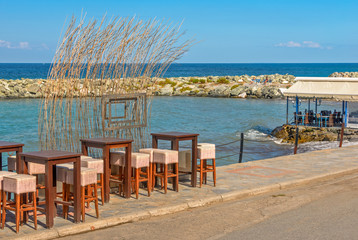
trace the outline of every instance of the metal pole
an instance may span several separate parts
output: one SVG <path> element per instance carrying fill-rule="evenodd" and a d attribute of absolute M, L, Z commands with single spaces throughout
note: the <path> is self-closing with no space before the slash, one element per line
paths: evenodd
<path fill-rule="evenodd" d="M 315 102 L 315 113 L 317 114 L 318 107 L 317 103 L 318 99 L 316 97 Z"/>
<path fill-rule="evenodd" d="M 286 123 L 288 126 L 288 118 L 289 104 L 289 97 L 287 97 L 287 102 L 286 106 L 287 104 L 286 109 Z"/>
<path fill-rule="evenodd" d="M 345 120 L 344 121 L 346 126 L 348 126 L 348 103 L 349 102 L 345 101 L 345 119 L 344 117 Z"/>
<path fill-rule="evenodd" d="M 296 127 L 296 131 L 295 142 L 294 150 L 294 154 L 297 154 L 298 142 L 299 133 L 299 129 L 297 125 Z"/>
<path fill-rule="evenodd" d="M 244 138 L 244 133 L 241 133 L 240 146 L 239 162 L 240 163 L 242 163 L 243 150 Z"/>
<path fill-rule="evenodd" d="M 310 99 L 308 99 L 308 112 L 310 112 Z"/>
<path fill-rule="evenodd" d="M 299 109 L 298 96 L 296 96 L 296 126 L 298 123 L 298 113 Z"/>

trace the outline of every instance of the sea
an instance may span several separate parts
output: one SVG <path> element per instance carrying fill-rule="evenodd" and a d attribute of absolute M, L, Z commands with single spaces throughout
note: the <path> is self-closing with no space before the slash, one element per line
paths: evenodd
<path fill-rule="evenodd" d="M 286 155 L 293 154 L 293 146 L 283 143 L 270 135 L 272 130 L 286 122 L 286 100 L 255 99 L 206 98 L 192 97 L 153 97 L 152 102 L 150 124 L 150 132 L 177 131 L 199 133 L 199 142 L 206 142 L 215 143 L 217 147 L 217 165 L 225 165 L 237 163 L 239 159 L 241 132 L 244 136 L 242 160 L 246 162 Z M 165 77 L 192 76 L 223 76 L 248 74 L 249 75 L 274 74 L 291 74 L 297 76 L 328 76 L 334 72 L 345 72 L 358 71 L 358 63 L 286 64 L 216 64 L 173 64 L 166 73 Z M 41 103 L 39 99 L 0 99 L 0 140 L 7 141 L 21 142 L 25 144 L 24 151 L 35 151 L 39 149 L 38 134 L 38 110 Z M 10 64 L 0 64 L 0 79 L 45 78 L 51 64 Z M 299 145 L 298 152 L 304 152 L 321 149 L 338 147 L 338 142 L 319 142 L 315 143 L 307 143 Z M 323 101 L 318 110 L 332 110 L 341 108 L 341 102 L 327 102 Z M 289 106 L 289 118 L 291 122 L 294 110 L 294 106 L 290 101 Z M 190 144 L 184 142 L 179 146 L 183 149 L 187 149 Z M 345 141 L 344 146 L 358 143 Z M 308 103 L 302 102 L 302 108 Z M 5 160 L 7 155 L 3 154 Z"/>

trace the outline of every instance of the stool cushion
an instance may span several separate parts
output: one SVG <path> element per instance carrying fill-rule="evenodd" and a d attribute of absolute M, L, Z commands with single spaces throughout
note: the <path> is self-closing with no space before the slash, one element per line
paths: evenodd
<path fill-rule="evenodd" d="M 56 165 L 56 175 L 57 181 L 64 182 L 66 182 L 66 175 L 67 169 L 73 169 L 73 163 L 63 163 L 65 164 L 60 164 Z"/>
<path fill-rule="evenodd" d="M 104 164 L 103 159 L 94 159 L 93 158 L 89 159 L 81 160 L 81 166 L 84 167 L 96 169 L 96 170 L 98 174 L 102 174 L 104 173 L 103 168 L 104 168 Z"/>
<path fill-rule="evenodd" d="M 149 161 L 152 162 L 153 162 L 153 154 L 155 149 L 153 148 L 146 148 L 144 149 L 139 149 L 139 152 L 142 153 L 146 153 L 150 155 L 150 157 Z"/>
<path fill-rule="evenodd" d="M 43 164 L 41 164 L 29 162 L 28 165 L 28 173 L 31 174 L 45 174 L 45 165 Z M 8 159 L 8 170 L 11 171 L 16 171 L 16 156 L 9 156 Z"/>
<path fill-rule="evenodd" d="M 150 154 L 144 153 L 132 153 L 131 158 L 131 167 L 134 168 L 139 168 L 148 167 L 149 165 L 150 158 Z"/>
<path fill-rule="evenodd" d="M 85 160 L 94 159 L 90 156 L 81 155 L 80 157 L 81 161 Z"/>
<path fill-rule="evenodd" d="M 149 166 L 150 154 L 144 153 L 132 153 L 131 156 L 131 167 L 134 168 L 138 168 L 147 167 Z M 112 165 L 125 166 L 125 152 L 123 151 L 117 151 L 119 152 L 114 152 L 115 154 L 113 158 L 111 156 L 111 163 Z"/>
<path fill-rule="evenodd" d="M 80 176 L 81 182 L 81 186 L 88 186 L 86 185 L 97 183 L 97 173 L 96 169 L 81 167 L 81 178 Z M 68 168 L 66 172 L 66 181 L 64 181 L 68 184 L 73 184 L 74 180 L 74 176 L 73 167 L 72 169 Z"/>
<path fill-rule="evenodd" d="M 16 171 L 16 156 L 8 156 L 7 160 L 8 162 L 8 171 Z"/>
<path fill-rule="evenodd" d="M 4 176 L 3 179 L 3 190 L 7 192 L 11 192 L 17 194 L 33 192 L 37 191 L 36 190 L 36 177 L 31 175 L 23 174 L 15 174 L 17 175 L 12 175 Z"/>
<path fill-rule="evenodd" d="M 179 155 L 178 151 L 172 150 L 159 149 L 155 149 L 153 154 L 153 158 L 155 163 L 168 164 L 178 163 L 178 155 Z"/>
<path fill-rule="evenodd" d="M 198 146 L 205 147 L 210 147 L 215 148 L 215 144 L 209 143 L 198 143 L 197 146 L 200 147 Z"/>
<path fill-rule="evenodd" d="M 0 171 L 0 191 L 2 188 L 3 183 L 2 185 L 3 179 L 4 178 L 2 177 L 11 175 L 15 175 L 18 173 L 5 171 Z"/>
<path fill-rule="evenodd" d="M 215 158 L 215 145 L 213 144 L 207 145 L 198 145 L 197 150 L 197 157 L 200 159 L 211 159 Z"/>
<path fill-rule="evenodd" d="M 119 166 L 123 166 L 125 165 L 124 161 L 125 155 L 125 151 L 118 151 L 114 152 L 110 152 L 110 164 L 113 165 Z"/>

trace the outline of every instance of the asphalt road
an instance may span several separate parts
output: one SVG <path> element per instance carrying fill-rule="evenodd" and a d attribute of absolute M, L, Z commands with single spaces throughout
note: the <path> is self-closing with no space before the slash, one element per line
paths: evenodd
<path fill-rule="evenodd" d="M 248 239 L 252 240 L 269 239 L 277 240 L 288 239 L 292 240 L 299 239 L 309 240 L 314 239 L 358 239 L 358 173 L 333 180 L 299 187 L 295 189 L 285 190 L 250 198 L 221 203 L 164 216 L 151 218 L 147 220 L 121 225 L 114 227 L 64 238 L 62 239 L 89 239 L 93 240 L 114 239 L 166 239 Z"/>

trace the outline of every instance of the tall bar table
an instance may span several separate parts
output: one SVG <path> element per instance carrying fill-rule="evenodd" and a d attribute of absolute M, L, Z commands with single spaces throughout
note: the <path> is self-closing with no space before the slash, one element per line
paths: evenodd
<path fill-rule="evenodd" d="M 80 222 L 81 212 L 81 190 L 80 192 L 81 182 L 80 177 L 81 163 L 80 158 L 81 154 L 63 151 L 49 150 L 50 151 L 27 152 L 19 154 L 21 158 L 21 163 L 17 167 L 19 173 L 27 174 L 28 172 L 27 163 L 30 162 L 42 164 L 45 164 L 45 191 L 46 205 L 45 209 L 46 213 L 46 225 L 48 228 L 52 228 L 54 224 L 55 210 L 56 182 L 57 184 L 56 175 L 56 165 L 59 164 L 74 162 L 74 219 L 75 223 Z"/>
<path fill-rule="evenodd" d="M 20 163 L 20 161 L 19 153 L 21 153 L 24 145 L 25 144 L 11 142 L 1 141 L 0 142 L 0 171 L 2 171 L 3 162 L 2 159 L 2 153 L 5 152 L 16 152 L 16 163 L 18 167 Z"/>
<path fill-rule="evenodd" d="M 198 138 L 199 134 L 180 132 L 164 132 L 160 133 L 152 133 L 152 148 L 158 148 L 158 140 L 166 140 L 171 141 L 171 149 L 179 151 L 179 141 L 191 140 L 192 142 L 192 166 L 191 179 L 191 183 L 193 187 L 196 187 L 197 177 L 197 146 Z"/>
<path fill-rule="evenodd" d="M 117 148 L 125 148 L 125 177 L 124 190 L 124 194 L 126 198 L 130 198 L 131 194 L 131 154 L 132 148 L 131 143 L 132 145 L 133 140 L 128 139 L 108 138 L 92 138 L 90 139 L 80 139 L 81 143 L 82 151 L 83 155 L 88 155 L 88 147 L 98 148 L 102 149 L 103 153 L 104 169 L 104 203 L 108 203 L 110 199 L 110 187 L 109 183 L 110 175 L 110 149 Z"/>

